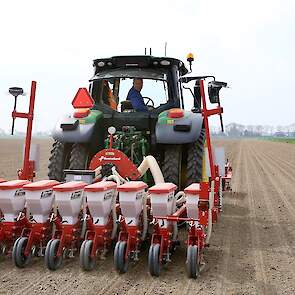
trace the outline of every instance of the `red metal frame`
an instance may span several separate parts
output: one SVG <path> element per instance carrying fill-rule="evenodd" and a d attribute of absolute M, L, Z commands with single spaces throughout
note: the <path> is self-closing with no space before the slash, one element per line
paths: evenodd
<path fill-rule="evenodd" d="M 125 260 L 128 260 L 129 257 L 131 257 L 131 253 L 135 253 L 138 249 L 139 248 L 142 241 L 141 237 L 142 229 L 142 223 L 138 226 L 131 226 L 126 224 L 125 218 L 121 215 L 119 220 L 121 228 L 121 231 L 119 232 L 118 241 L 126 241 L 127 245 L 126 244 Z"/>
<path fill-rule="evenodd" d="M 26 212 L 21 212 L 19 217 L 16 221 L 12 222 L 4 221 L 5 222 L 0 222 L 0 244 L 4 244 L 7 248 L 8 251 L 10 251 L 16 239 L 20 237 L 22 232 L 24 228 L 28 227 L 30 223 L 26 216 Z"/>
<path fill-rule="evenodd" d="M 23 118 L 28 120 L 27 125 L 26 137 L 25 142 L 25 149 L 23 161 L 23 168 L 18 171 L 18 178 L 22 180 L 28 180 L 32 181 L 35 176 L 34 168 L 35 169 L 34 161 L 30 161 L 30 151 L 32 134 L 32 130 L 34 114 L 35 97 L 36 93 L 36 81 L 32 81 L 31 86 L 30 98 L 29 107 L 29 111 L 28 113 L 24 113 L 15 111 L 12 112 L 12 118 Z"/>
<path fill-rule="evenodd" d="M 26 247 L 24 251 L 24 255 L 27 256 L 29 255 L 34 245 L 39 245 L 43 247 L 46 247 L 47 243 L 50 239 L 52 234 L 52 223 L 48 221 L 44 223 L 30 223 L 27 227 L 22 230 L 22 232 L 21 236 L 24 237 L 28 237 L 28 241 Z"/>
<path fill-rule="evenodd" d="M 53 222 L 55 223 L 56 227 L 56 229 L 52 236 L 52 239 L 59 239 L 60 241 L 56 256 L 59 257 L 63 254 L 64 249 L 70 249 L 77 250 L 79 249 L 78 245 L 81 239 L 80 237 L 81 233 L 81 224 L 80 218 L 76 224 L 63 224 L 60 217 L 56 217 Z"/>
<path fill-rule="evenodd" d="M 87 228 L 87 229 L 85 237 L 85 240 L 91 240 L 93 241 L 92 248 L 90 256 L 94 259 L 96 257 L 98 252 L 104 253 L 103 252 L 105 251 L 111 246 L 112 242 L 111 236 L 113 228 L 113 222 L 111 214 L 107 223 L 108 224 L 101 226 L 95 225 L 92 218 L 89 213 L 86 220 Z"/>

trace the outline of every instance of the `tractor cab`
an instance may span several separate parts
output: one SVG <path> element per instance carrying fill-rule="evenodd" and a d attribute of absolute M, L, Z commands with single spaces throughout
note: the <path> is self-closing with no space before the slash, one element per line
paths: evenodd
<path fill-rule="evenodd" d="M 128 92 L 133 86 L 133 79 L 141 79 L 143 83 L 143 87 L 141 94 L 147 107 L 146 109 L 148 113 L 157 115 L 166 110 L 173 108 L 178 108 L 182 105 L 179 84 L 179 78 L 188 72 L 181 61 L 173 58 L 146 56 L 120 56 L 111 58 L 94 60 L 94 76 L 90 81 L 90 93 L 95 102 L 95 108 L 102 111 L 103 113 L 122 112 L 134 113 L 136 110 L 128 98 Z"/>

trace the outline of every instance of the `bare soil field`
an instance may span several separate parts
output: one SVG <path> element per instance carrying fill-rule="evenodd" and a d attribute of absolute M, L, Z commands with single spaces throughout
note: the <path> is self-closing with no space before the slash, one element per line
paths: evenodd
<path fill-rule="evenodd" d="M 205 250 L 206 265 L 198 280 L 187 279 L 185 271 L 185 260 L 186 252 L 183 244 L 178 248 L 169 265 L 163 269 L 160 278 L 154 278 L 149 275 L 147 269 L 147 249 L 142 252 L 140 262 L 130 266 L 128 273 L 119 276 L 113 268 L 112 255 L 108 255 L 105 261 L 99 262 L 95 270 L 87 273 L 80 270 L 77 259 L 68 260 L 60 270 L 51 273 L 44 267 L 42 259 L 35 259 L 31 265 L 25 269 L 16 269 L 8 257 L 0 260 L 0 294 L 131 294 L 216 294 L 220 295 L 237 294 L 295 294 L 295 145 L 283 143 L 249 140 L 224 140 L 217 143 L 225 146 L 234 169 L 233 192 L 225 194 L 224 203 L 224 211 L 213 232 L 210 247 Z M 9 179 L 15 178 L 17 168 L 21 167 L 21 140 L 1 140 L 0 139 L 0 176 Z M 38 175 L 39 179 L 46 177 L 47 161 L 51 144 L 49 140 L 39 140 L 42 155 L 41 170 Z M 183 231 L 180 236 L 186 237 Z"/>

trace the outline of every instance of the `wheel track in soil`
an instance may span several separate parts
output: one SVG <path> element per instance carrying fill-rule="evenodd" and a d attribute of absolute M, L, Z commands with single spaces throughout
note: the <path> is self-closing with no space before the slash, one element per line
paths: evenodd
<path fill-rule="evenodd" d="M 231 257 L 230 258 L 231 252 L 231 245 L 233 238 L 233 222 L 228 228 L 226 228 L 222 245 L 224 245 L 224 252 L 225 250 L 224 260 L 222 263 L 221 275 L 220 276 L 220 281 L 217 288 L 217 295 L 227 295 L 229 287 L 226 279 L 228 278 L 229 268 Z M 238 158 L 232 171 L 239 171 L 236 178 L 234 178 L 232 183 L 232 187 L 234 194 L 232 194 L 233 198 L 233 207 L 236 207 L 238 199 L 235 195 L 241 191 L 242 177 L 242 170 L 241 172 L 242 163 L 243 145 L 241 141 L 239 145 Z"/>
<path fill-rule="evenodd" d="M 276 236 L 278 236 L 278 240 L 280 241 L 282 249 L 287 254 L 291 257 L 295 257 L 295 252 L 290 246 L 286 237 L 284 233 L 285 231 L 283 227 L 281 225 L 277 220 L 277 214 L 274 209 L 275 207 L 275 202 L 274 202 L 272 197 L 267 197 L 274 194 L 269 186 L 265 186 L 262 181 L 261 179 L 263 179 L 262 174 L 259 169 L 254 169 L 254 173 L 258 176 L 254 178 L 258 181 L 257 182 L 259 187 L 261 188 L 262 192 L 262 196 L 264 201 L 263 203 L 268 212 L 270 213 L 272 222 L 280 230 L 276 230 L 276 233 L 272 233 Z M 253 154 L 256 161 L 256 165 L 255 165 L 253 157 L 248 160 L 252 163 L 253 168 L 255 166 L 257 167 L 257 164 L 264 172 L 264 165 L 260 158 L 261 157 L 256 155 L 258 154 L 251 153 Z M 294 274 L 294 266 L 290 265 L 290 271 Z M 272 186 L 275 191 L 277 190 L 277 186 L 272 185 Z M 272 191 L 269 194 L 268 190 Z"/>
<path fill-rule="evenodd" d="M 267 158 L 264 162 L 265 162 L 261 167 L 270 184 L 276 189 L 276 191 L 285 205 L 286 209 L 289 211 L 290 215 L 294 220 L 295 218 L 295 209 L 291 203 L 286 197 L 280 188 L 283 185 L 281 184 L 285 185 L 287 184 L 280 180 L 282 176 L 281 175 L 281 174 L 276 175 L 274 178 L 271 172 L 272 171 L 276 171 L 277 169 L 281 169 L 281 167 L 273 161 L 272 162 L 275 169 L 273 168 Z M 262 158 L 266 156 L 259 156 L 255 156 L 264 159 Z M 275 178 L 278 183 L 277 185 L 275 181 L 274 180 Z M 255 154 L 255 151 L 253 150 L 252 154 Z M 268 169 L 264 168 L 268 166 Z"/>
<path fill-rule="evenodd" d="M 249 150 L 247 143 L 246 142 L 245 147 L 244 160 L 246 173 L 245 177 L 246 179 L 246 183 L 248 195 L 248 206 L 250 210 L 249 216 L 249 220 L 251 232 L 251 242 L 254 259 L 255 265 L 255 273 L 257 294 L 276 294 L 275 290 L 269 288 L 263 258 L 263 254 L 260 247 L 261 243 L 259 234 L 255 220 L 257 216 L 257 211 L 255 208 L 255 199 L 253 193 L 253 188 L 250 175 L 251 169 L 249 169 L 249 164 L 248 159 L 252 156 Z M 255 170 L 255 165 L 251 168 Z"/>

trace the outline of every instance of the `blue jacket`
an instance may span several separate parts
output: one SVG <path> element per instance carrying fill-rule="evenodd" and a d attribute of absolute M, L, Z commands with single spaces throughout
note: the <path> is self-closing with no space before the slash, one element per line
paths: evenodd
<path fill-rule="evenodd" d="M 143 98 L 140 92 L 138 91 L 133 87 L 129 90 L 127 97 L 127 100 L 130 100 L 134 109 L 137 111 L 142 112 L 148 112 L 148 109 L 144 102 Z"/>

